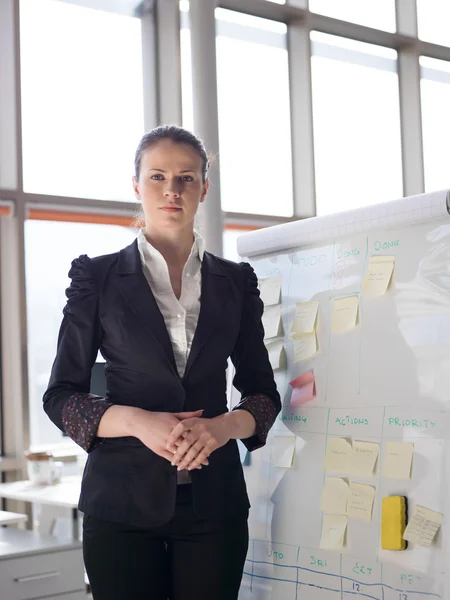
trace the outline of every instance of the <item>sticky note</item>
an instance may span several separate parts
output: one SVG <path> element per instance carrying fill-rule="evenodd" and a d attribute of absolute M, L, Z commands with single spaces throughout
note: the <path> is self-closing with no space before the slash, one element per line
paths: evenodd
<path fill-rule="evenodd" d="M 339 471 L 343 472 L 347 471 L 352 452 L 352 446 L 345 438 L 329 438 L 328 441 L 324 465 L 324 470 Z"/>
<path fill-rule="evenodd" d="M 300 334 L 311 333 L 315 331 L 316 322 L 319 304 L 317 301 L 312 301 L 308 302 L 300 302 L 296 303 L 294 319 L 291 330 L 295 334 Z"/>
<path fill-rule="evenodd" d="M 292 467 L 295 453 L 296 437 L 294 436 L 275 436 L 274 439 L 272 453 L 272 462 L 275 467 L 284 468 L 288 468 Z"/>
<path fill-rule="evenodd" d="M 320 506 L 321 510 L 329 513 L 340 514 L 347 512 L 347 504 L 349 489 L 348 483 L 344 479 L 338 478 L 331 478 L 327 477 L 323 488 Z"/>
<path fill-rule="evenodd" d="M 347 513 L 349 517 L 368 521 L 372 521 L 372 514 L 375 495 L 375 489 L 374 487 L 357 483 L 351 482 L 349 488 L 347 507 Z"/>
<path fill-rule="evenodd" d="M 385 294 L 389 286 L 393 273 L 395 261 L 395 257 L 391 256 L 375 256 L 370 259 L 367 272 L 363 284 L 362 290 L 364 295 L 379 296 Z"/>
<path fill-rule="evenodd" d="M 281 289 L 282 283 L 282 276 L 273 276 L 268 278 L 260 279 L 259 282 L 260 296 L 265 306 L 269 306 L 279 304 L 280 300 Z"/>
<path fill-rule="evenodd" d="M 350 296 L 348 297 L 334 300 L 333 305 L 333 309 L 331 330 L 335 333 L 345 333 L 356 327 L 358 316 L 359 299 L 358 296 Z"/>
<path fill-rule="evenodd" d="M 387 442 L 384 459 L 383 472 L 383 476 L 388 478 L 405 479 L 410 479 L 411 475 L 411 468 L 414 449 L 414 444 L 409 442 Z"/>
<path fill-rule="evenodd" d="M 317 341 L 315 332 L 309 334 L 297 335 L 294 339 L 294 357 L 293 362 L 296 363 L 306 360 L 311 357 L 315 355 L 317 351 Z"/>
<path fill-rule="evenodd" d="M 406 501 L 404 497 L 398 496 L 391 496 L 382 498 L 381 509 L 381 545 L 384 550 L 404 550 L 406 547 L 406 543 L 403 539 L 406 523 Z"/>
<path fill-rule="evenodd" d="M 346 516 L 339 515 L 323 514 L 322 533 L 320 543 L 320 548 L 325 549 L 339 549 L 343 548 L 345 541 L 345 537 L 348 520 Z"/>
<path fill-rule="evenodd" d="M 266 348 L 269 356 L 269 360 L 273 370 L 279 369 L 282 365 L 283 356 L 284 350 L 283 340 L 276 340 L 266 344 Z"/>
<path fill-rule="evenodd" d="M 423 546 L 430 547 L 435 537 L 437 532 L 442 525 L 443 517 L 442 513 L 436 512 L 427 508 L 417 505 L 415 509 L 414 513 L 407 526 L 403 536 L 403 539 Z"/>
<path fill-rule="evenodd" d="M 312 400 L 316 393 L 315 384 L 315 380 L 313 371 L 309 371 L 298 377 L 290 382 L 289 385 L 293 388 L 291 396 L 290 405 L 292 407 L 300 406 Z"/>
<path fill-rule="evenodd" d="M 349 467 L 349 473 L 357 475 L 368 476 L 372 476 L 374 471 L 376 462 L 379 454 L 379 444 L 370 442 L 357 441 L 353 441 L 352 448 L 353 446 Z"/>
<path fill-rule="evenodd" d="M 265 334 L 265 338 L 273 338 L 279 335 L 281 320 L 281 307 L 279 304 L 274 306 L 269 306 L 265 308 L 262 318 L 262 323 L 264 328 Z"/>

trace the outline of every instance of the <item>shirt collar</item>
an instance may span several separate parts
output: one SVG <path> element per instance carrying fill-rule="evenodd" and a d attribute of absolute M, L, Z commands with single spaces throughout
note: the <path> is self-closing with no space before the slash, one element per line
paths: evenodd
<path fill-rule="evenodd" d="M 145 236 L 145 231 L 143 228 L 139 230 L 138 237 L 138 245 L 142 258 L 145 248 L 145 253 L 151 258 L 161 257 L 160 252 L 149 242 Z M 201 262 L 203 261 L 205 250 L 205 240 L 198 232 L 194 230 L 194 240 L 192 248 L 188 260 L 193 257 L 198 257 Z"/>

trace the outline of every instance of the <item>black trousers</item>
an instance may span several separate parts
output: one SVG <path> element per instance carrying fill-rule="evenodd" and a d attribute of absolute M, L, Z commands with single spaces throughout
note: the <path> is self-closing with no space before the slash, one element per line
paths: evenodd
<path fill-rule="evenodd" d="M 85 515 L 83 526 L 83 548 L 85 565 L 92 590 L 94 600 L 237 600 L 248 546 L 247 512 L 232 520 L 213 522 L 200 519 L 193 510 L 191 484 L 178 486 L 176 510 L 173 519 L 163 526 L 151 529 L 143 529 L 115 523 Z"/>

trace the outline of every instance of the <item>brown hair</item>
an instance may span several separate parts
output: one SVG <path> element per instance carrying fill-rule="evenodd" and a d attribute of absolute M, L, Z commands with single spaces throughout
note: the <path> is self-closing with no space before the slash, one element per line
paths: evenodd
<path fill-rule="evenodd" d="M 136 150 L 134 163 L 135 169 L 135 178 L 139 179 L 141 160 L 142 155 L 145 150 L 160 141 L 168 139 L 177 144 L 185 144 L 189 145 L 196 150 L 202 160 L 202 169 L 203 183 L 207 182 L 206 181 L 210 164 L 206 150 L 202 141 L 191 132 L 178 126 L 170 125 L 164 125 L 155 128 L 145 134 L 141 139 Z"/>

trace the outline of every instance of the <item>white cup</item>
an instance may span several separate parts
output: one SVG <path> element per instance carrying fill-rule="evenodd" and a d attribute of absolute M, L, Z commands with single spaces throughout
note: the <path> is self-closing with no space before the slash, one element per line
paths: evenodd
<path fill-rule="evenodd" d="M 34 453 L 30 452 L 26 453 L 27 465 L 27 471 L 29 479 L 34 485 L 49 485 L 57 483 L 60 481 L 62 473 L 63 463 L 55 461 L 49 453 L 44 452 Z"/>

